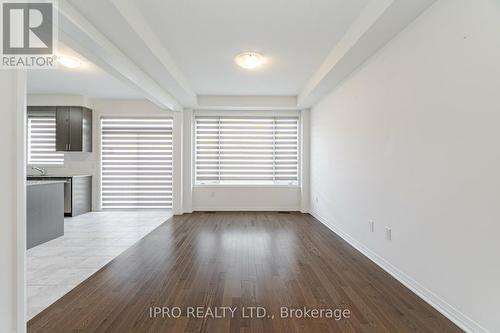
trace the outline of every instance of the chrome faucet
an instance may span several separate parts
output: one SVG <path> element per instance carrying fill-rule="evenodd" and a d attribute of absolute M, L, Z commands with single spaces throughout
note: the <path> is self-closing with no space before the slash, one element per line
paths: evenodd
<path fill-rule="evenodd" d="M 42 167 L 32 166 L 31 165 L 31 169 L 38 171 L 41 173 L 41 176 L 45 176 L 47 173 L 47 169 Z"/>

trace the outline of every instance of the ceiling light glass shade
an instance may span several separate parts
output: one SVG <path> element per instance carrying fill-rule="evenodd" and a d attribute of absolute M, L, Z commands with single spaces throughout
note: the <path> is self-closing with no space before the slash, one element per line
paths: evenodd
<path fill-rule="evenodd" d="M 79 59 L 67 56 L 58 56 L 57 59 L 58 62 L 64 66 L 70 68 L 77 68 L 81 66 L 82 64 L 82 63 Z"/>
<path fill-rule="evenodd" d="M 239 54 L 235 57 L 235 62 L 241 67 L 247 69 L 254 69 L 263 64 L 264 63 L 264 59 L 262 55 L 256 52 L 252 52 L 248 51 L 249 52 L 243 52 Z"/>

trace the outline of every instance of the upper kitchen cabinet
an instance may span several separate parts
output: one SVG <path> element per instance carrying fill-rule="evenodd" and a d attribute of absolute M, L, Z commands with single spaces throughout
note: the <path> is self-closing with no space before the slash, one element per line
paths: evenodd
<path fill-rule="evenodd" d="M 79 152 L 92 152 L 92 110 L 82 107 L 69 106 L 67 107 L 56 107 L 56 151 Z"/>

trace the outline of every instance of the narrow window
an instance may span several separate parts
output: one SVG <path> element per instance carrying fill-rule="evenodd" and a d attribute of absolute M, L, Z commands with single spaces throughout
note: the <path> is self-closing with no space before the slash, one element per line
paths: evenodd
<path fill-rule="evenodd" d="M 28 110 L 27 123 L 28 121 L 28 136 L 27 140 L 28 160 L 28 165 L 44 165 L 48 166 L 55 165 L 64 165 L 64 154 L 56 152 L 56 115 L 55 110 Z"/>

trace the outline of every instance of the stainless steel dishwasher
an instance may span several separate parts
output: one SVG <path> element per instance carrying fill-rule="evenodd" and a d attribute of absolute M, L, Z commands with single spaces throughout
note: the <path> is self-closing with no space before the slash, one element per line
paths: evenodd
<path fill-rule="evenodd" d="M 71 216 L 72 214 L 72 194 L 71 196 L 72 190 L 72 180 L 71 178 L 67 178 L 65 183 L 64 184 L 64 212 L 65 216 Z"/>

